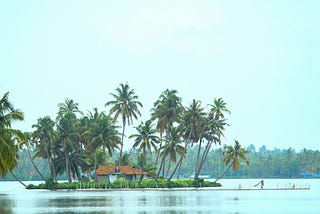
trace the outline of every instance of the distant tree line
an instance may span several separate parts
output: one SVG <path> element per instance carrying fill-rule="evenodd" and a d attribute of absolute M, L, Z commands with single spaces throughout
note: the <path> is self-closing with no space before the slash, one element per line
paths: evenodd
<path fill-rule="evenodd" d="M 224 178 L 303 178 L 301 174 L 305 172 L 311 174 L 315 175 L 320 173 L 320 154 L 319 150 L 310 150 L 304 149 L 298 152 L 291 148 L 281 150 L 276 148 L 272 150 L 269 150 L 264 146 L 256 150 L 254 146 L 252 145 L 246 148 L 249 152 L 247 156 L 250 161 L 250 165 L 241 166 L 240 170 L 230 170 L 225 174 Z M 202 175 L 208 175 L 212 178 L 217 178 L 223 172 L 227 165 L 223 161 L 223 149 L 221 148 L 210 150 L 206 163 L 203 168 Z M 37 174 L 30 161 L 26 149 L 22 149 L 19 153 L 20 158 L 18 162 L 18 166 L 15 170 L 15 174 L 22 180 L 41 180 L 41 177 Z M 188 149 L 186 158 L 181 167 L 180 178 L 189 178 L 193 175 L 195 166 L 193 162 L 198 150 L 197 145 Z M 123 156 L 124 164 L 134 165 L 139 164 L 139 152 L 136 150 L 132 150 L 131 152 L 125 151 Z M 35 162 L 45 177 L 50 177 L 50 170 L 46 160 L 42 159 L 36 159 Z M 109 160 L 110 164 L 114 164 L 118 159 L 114 158 L 118 155 L 118 151 L 114 157 Z M 14 180 L 13 176 L 9 174 L 3 179 L 8 180 Z M 66 180 L 67 176 L 63 174 L 58 177 L 58 179 Z M 155 160 L 156 156 L 148 157 L 151 160 Z"/>

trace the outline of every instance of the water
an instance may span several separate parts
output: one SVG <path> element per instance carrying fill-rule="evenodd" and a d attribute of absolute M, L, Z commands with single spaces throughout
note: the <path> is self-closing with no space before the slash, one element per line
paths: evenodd
<path fill-rule="evenodd" d="M 301 180 L 297 179 L 291 180 L 269 179 L 265 179 L 265 188 L 281 188 L 295 185 L 295 187 L 306 187 L 310 185 L 311 190 L 288 190 L 244 191 L 188 190 L 176 190 L 116 191 L 59 191 L 37 190 L 26 190 L 18 182 L 0 182 L 0 214 L 51 213 L 70 214 L 81 213 L 104 214 L 136 213 L 147 214 L 151 213 L 160 214 L 164 213 L 177 214 L 187 214 L 196 213 L 200 214 L 213 213 L 231 213 L 235 214 L 254 213 L 271 213 L 275 214 L 292 213 L 320 213 L 318 205 L 320 201 L 320 180 Z M 220 180 L 224 188 L 231 188 L 238 189 L 240 184 L 242 188 L 251 188 L 260 180 L 252 179 L 243 179 L 239 180 Z"/>

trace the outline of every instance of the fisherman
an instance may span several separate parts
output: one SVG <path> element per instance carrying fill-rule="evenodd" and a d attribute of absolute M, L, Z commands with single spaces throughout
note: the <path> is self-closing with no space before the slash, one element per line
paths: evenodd
<path fill-rule="evenodd" d="M 261 180 L 260 182 L 253 186 L 255 187 L 259 185 L 260 183 L 261 185 L 261 189 L 263 189 L 264 185 L 264 180 Z"/>

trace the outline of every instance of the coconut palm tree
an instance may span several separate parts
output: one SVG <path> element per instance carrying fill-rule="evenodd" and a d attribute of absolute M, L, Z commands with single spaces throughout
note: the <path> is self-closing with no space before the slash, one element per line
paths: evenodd
<path fill-rule="evenodd" d="M 54 162 L 53 160 L 56 152 L 56 148 L 55 143 L 57 137 L 56 133 L 54 129 L 55 125 L 55 122 L 48 116 L 44 116 L 46 117 L 40 118 L 38 119 L 37 124 L 32 125 L 32 128 L 36 128 L 35 129 L 32 134 L 32 137 L 34 142 L 36 146 L 35 149 L 35 153 L 33 157 L 33 159 L 37 157 L 39 157 L 44 158 L 48 160 L 48 164 L 50 168 L 50 172 L 52 180 L 56 180 L 56 176 Z"/>
<path fill-rule="evenodd" d="M 161 162 L 160 168 L 158 172 L 157 177 L 159 176 L 161 168 L 161 166 L 163 166 L 167 158 L 169 158 L 167 170 L 167 175 L 169 171 L 171 163 L 176 163 L 178 155 L 181 156 L 185 156 L 186 154 L 186 149 L 181 145 L 182 143 L 182 139 L 178 128 L 177 127 L 173 127 L 171 132 L 170 137 L 168 140 L 168 143 L 166 144 L 161 148 L 160 147 L 161 154 L 160 152 L 160 157 L 162 157 Z M 175 169 L 168 180 L 172 179 L 173 175 L 174 175 L 177 168 L 175 168 Z"/>
<path fill-rule="evenodd" d="M 149 176 L 150 176 L 154 177 L 155 163 L 151 162 L 149 162 L 149 155 L 145 153 L 141 153 L 139 154 L 138 154 L 136 163 L 133 165 L 137 168 L 141 170 L 140 178 L 139 179 L 138 184 L 140 184 L 144 176 L 143 172 L 147 172 Z"/>
<path fill-rule="evenodd" d="M 234 171 L 239 169 L 240 165 L 240 162 L 239 157 L 243 160 L 244 160 L 247 165 L 249 164 L 249 162 L 246 156 L 246 155 L 248 152 L 249 151 L 241 147 L 239 141 L 235 140 L 235 144 L 232 148 L 232 146 L 224 146 L 223 153 L 224 157 L 223 161 L 227 166 L 223 173 L 213 182 L 216 182 L 222 178 L 231 167 Z"/>
<path fill-rule="evenodd" d="M 138 151 L 141 152 L 145 157 L 147 152 L 151 153 L 152 149 L 157 150 L 157 145 L 155 145 L 159 143 L 159 137 L 155 135 L 156 131 L 157 130 L 153 128 L 152 122 L 153 121 L 149 120 L 144 123 L 143 122 L 137 127 L 136 128 L 136 132 L 137 130 L 138 134 L 134 134 L 129 137 L 130 138 L 135 138 L 133 148 L 137 148 L 138 146 Z M 140 167 L 144 168 L 145 161 L 142 161 L 146 159 L 145 158 L 141 156 Z M 141 172 L 139 183 L 139 185 L 143 178 L 143 172 Z"/>
<path fill-rule="evenodd" d="M 65 163 L 65 168 L 69 183 L 73 182 L 71 176 L 72 170 L 71 161 L 71 157 L 82 157 L 82 154 L 79 154 L 80 148 L 79 150 L 79 145 L 81 145 L 80 140 L 80 133 L 78 132 L 78 128 L 80 123 L 77 117 L 78 113 L 82 114 L 78 107 L 78 103 L 76 103 L 71 99 L 66 98 L 64 103 L 59 103 L 58 105 L 59 109 L 57 117 L 57 130 L 59 137 L 57 141 L 57 144 L 62 152 L 59 153 L 61 158 L 62 153 Z"/>
<path fill-rule="evenodd" d="M 70 183 L 72 182 L 71 171 L 71 159 L 70 161 L 71 155 L 72 155 L 76 152 L 75 151 L 78 146 L 80 139 L 80 135 L 77 130 L 76 125 L 76 121 L 77 120 L 66 117 L 62 118 L 61 118 L 57 125 L 57 131 L 59 136 L 56 142 L 56 143 L 59 148 L 61 152 L 57 153 L 58 157 L 60 157 L 65 163 L 65 168 L 68 179 L 69 184 Z"/>
<path fill-rule="evenodd" d="M 18 152 L 18 147 L 17 143 L 20 143 L 24 141 L 24 135 L 20 130 L 14 129 L 11 126 L 12 122 L 17 121 L 21 121 L 24 119 L 24 115 L 22 111 L 15 109 L 13 105 L 9 100 L 9 92 L 6 92 L 3 96 L 0 101 L 0 174 L 3 178 L 9 171 L 13 176 L 13 177 L 26 187 L 26 185 L 17 178 L 13 172 L 13 169 L 17 166 Z"/>
<path fill-rule="evenodd" d="M 157 130 L 153 128 L 152 122 L 151 120 L 147 120 L 144 124 L 143 121 L 137 128 L 136 126 L 136 130 L 138 134 L 134 134 L 128 137 L 131 138 L 135 138 L 133 146 L 133 148 L 137 148 L 138 146 L 138 151 L 141 152 L 145 153 L 147 152 L 151 153 L 152 149 L 155 150 L 157 150 L 157 145 L 159 142 L 159 138 L 156 134 Z"/>
<path fill-rule="evenodd" d="M 154 103 L 154 107 L 152 110 L 152 120 L 156 120 L 157 122 L 156 128 L 157 128 L 160 133 L 160 148 L 163 148 L 162 139 L 162 133 L 165 132 L 166 134 L 165 140 L 165 144 L 167 144 L 169 140 L 172 127 L 175 122 L 180 122 L 182 113 L 184 110 L 184 108 L 181 103 L 181 98 L 177 96 L 178 91 L 176 90 L 172 90 L 166 89 L 168 90 L 163 91 L 158 100 Z M 160 171 L 162 166 L 163 174 L 164 174 L 165 163 L 161 161 L 161 164 Z M 156 160 L 157 163 L 160 155 L 159 151 Z"/>
<path fill-rule="evenodd" d="M 31 132 L 26 132 L 24 133 L 25 139 L 22 143 L 21 145 L 24 145 L 28 148 L 27 149 L 28 156 L 33 166 L 36 170 L 37 172 L 43 180 L 46 180 L 38 168 L 35 164 L 33 160 L 34 160 L 31 156 L 30 150 L 30 146 L 32 146 L 33 145 L 32 134 Z"/>
<path fill-rule="evenodd" d="M 225 118 L 224 113 L 229 113 L 231 112 L 227 109 L 226 104 L 222 98 L 218 98 L 220 99 L 214 99 L 214 104 L 210 104 L 207 106 L 211 107 L 205 121 L 202 126 L 203 128 L 200 132 L 201 137 L 199 139 L 199 144 L 198 153 L 196 161 L 195 175 L 195 179 L 199 176 L 202 168 L 213 143 L 221 145 L 221 138 L 224 136 L 223 131 L 224 131 L 226 126 L 228 125 Z M 204 139 L 206 140 L 206 144 L 201 156 L 200 155 L 201 145 Z"/>
<path fill-rule="evenodd" d="M 111 117 L 102 112 L 100 113 L 96 112 L 93 116 L 94 117 L 90 117 L 90 127 L 88 135 L 89 141 L 87 147 L 86 147 L 89 151 L 94 152 L 97 148 L 101 148 L 104 150 L 106 150 L 110 157 L 113 155 L 115 149 L 119 149 L 119 145 L 121 144 L 121 140 L 119 134 L 117 130 L 117 126 L 113 122 Z"/>
<path fill-rule="evenodd" d="M 187 107 L 182 116 L 182 120 L 179 126 L 180 131 L 181 130 L 185 144 L 185 148 L 186 150 L 188 146 L 191 142 L 193 144 L 199 141 L 203 128 L 206 118 L 205 119 L 206 114 L 201 106 L 201 102 L 196 100 L 193 100 L 189 107 Z M 183 159 L 182 155 L 178 163 L 179 164 L 178 169 L 178 177 L 180 173 L 180 168 L 182 164 Z M 196 161 L 198 160 L 197 158 Z"/>
<path fill-rule="evenodd" d="M 116 93 L 110 93 L 114 100 L 110 101 L 105 104 L 105 106 L 109 106 L 110 105 L 112 106 L 109 112 L 110 115 L 114 115 L 114 121 L 118 121 L 117 120 L 120 115 L 122 122 L 122 133 L 120 149 L 119 160 L 119 165 L 121 165 L 122 154 L 124 137 L 126 124 L 129 126 L 133 123 L 133 118 L 136 119 L 141 115 L 140 110 L 139 112 L 139 107 L 143 107 L 143 105 L 138 101 L 138 97 L 133 89 L 130 89 L 128 83 L 124 84 L 122 82 L 118 88 L 116 88 Z"/>
<path fill-rule="evenodd" d="M 113 121 L 111 117 L 102 112 L 100 114 L 95 108 L 93 113 L 89 113 L 89 120 L 90 122 L 87 133 L 88 143 L 86 146 L 87 151 L 95 154 L 94 169 L 98 168 L 97 167 L 97 150 L 101 149 L 105 152 L 107 152 L 110 157 L 113 155 L 115 149 L 119 149 L 119 145 L 121 144 L 121 139 L 117 130 L 117 127 Z"/>
<path fill-rule="evenodd" d="M 226 105 L 227 105 L 222 98 L 217 98 L 219 99 L 214 99 L 214 104 L 209 104 L 210 108 L 211 106 L 210 114 L 214 115 L 215 120 L 216 119 L 225 118 L 224 113 L 230 113 L 228 114 L 232 113 L 228 110 Z"/>

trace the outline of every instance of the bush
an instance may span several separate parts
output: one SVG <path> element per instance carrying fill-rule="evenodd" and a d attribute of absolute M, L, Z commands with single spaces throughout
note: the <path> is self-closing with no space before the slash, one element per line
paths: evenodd
<path fill-rule="evenodd" d="M 45 182 L 44 187 L 47 189 L 56 189 L 57 188 L 57 184 L 59 184 L 52 179 L 53 178 L 48 178 Z"/>

